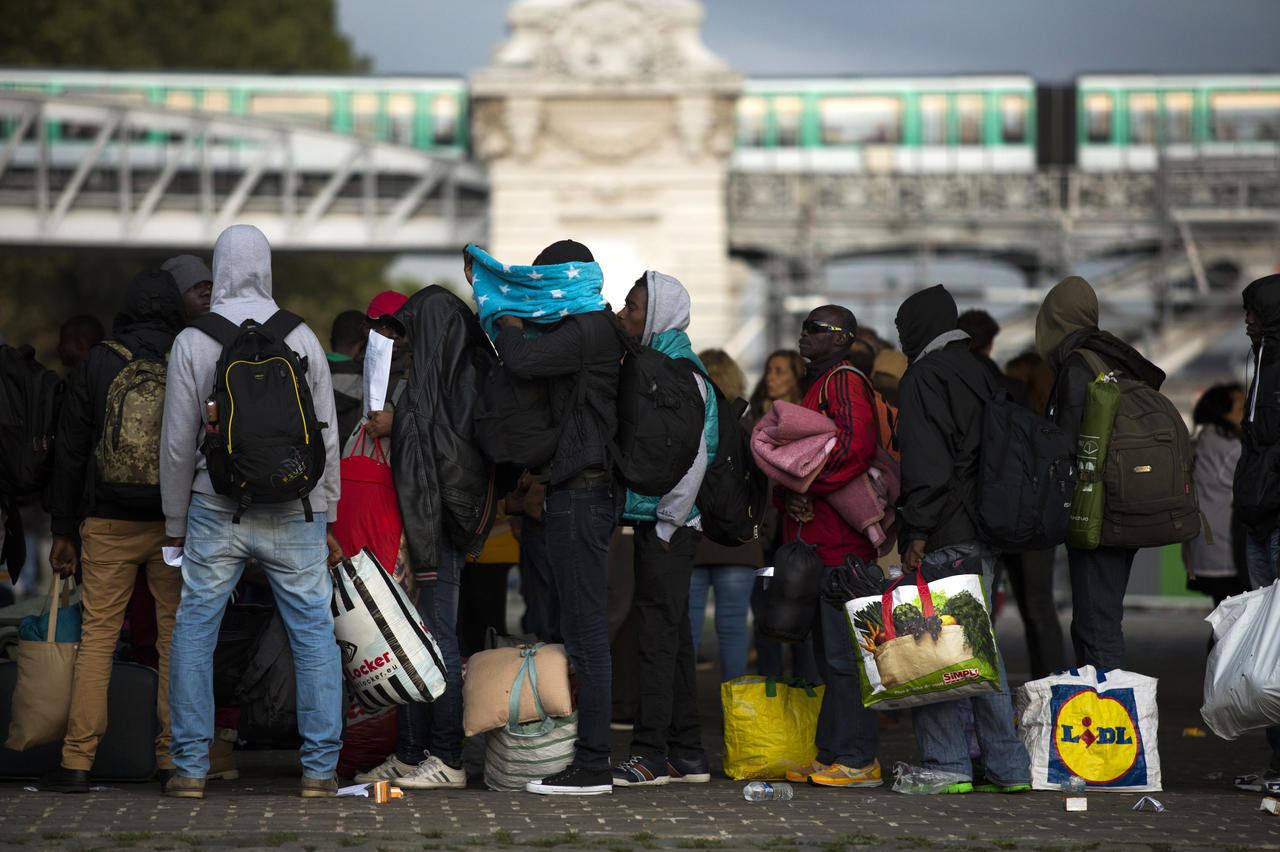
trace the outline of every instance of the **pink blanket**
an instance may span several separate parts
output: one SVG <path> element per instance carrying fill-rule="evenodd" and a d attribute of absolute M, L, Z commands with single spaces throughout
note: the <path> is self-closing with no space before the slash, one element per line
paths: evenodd
<path fill-rule="evenodd" d="M 799 405 L 777 401 L 754 428 L 751 438 L 751 449 L 758 466 L 771 479 L 796 493 L 806 493 L 821 470 L 836 442 L 837 425 L 825 415 Z M 899 493 L 898 465 L 887 452 L 878 449 L 870 469 L 839 490 L 824 497 L 846 523 L 863 533 L 882 556 L 894 547 L 896 520 L 893 505 Z"/>
<path fill-rule="evenodd" d="M 827 416 L 805 407 L 783 401 L 776 401 L 756 425 L 751 436 L 752 453 L 760 469 L 771 479 L 789 489 L 801 493 L 805 493 L 819 473 L 836 443 L 837 427 Z"/>

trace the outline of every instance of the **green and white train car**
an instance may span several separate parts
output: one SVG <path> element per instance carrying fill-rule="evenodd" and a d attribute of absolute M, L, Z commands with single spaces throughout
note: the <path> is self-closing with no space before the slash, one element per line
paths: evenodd
<path fill-rule="evenodd" d="M 890 172 L 1030 172 L 1036 168 L 1036 88 L 1032 77 L 1023 75 L 892 78 L 789 78 L 748 80 L 736 110 L 737 128 L 733 167 L 740 170 Z"/>
<path fill-rule="evenodd" d="M 1088 171 L 1155 170 L 1162 157 L 1178 160 L 1280 156 L 1280 74 L 1202 75 L 1084 75 L 1076 80 L 1076 141 L 1079 167 Z"/>
<path fill-rule="evenodd" d="M 467 146 L 468 104 L 465 82 L 461 77 L 289 75 L 214 73 L 124 72 L 0 69 L 0 90 L 88 96 L 126 105 L 147 105 L 182 111 L 199 111 L 282 120 L 344 134 L 353 134 L 445 155 L 464 155 Z M 51 141 L 91 138 L 96 129 L 67 123 L 52 123 L 47 129 Z M 147 141 L 162 143 L 167 141 L 162 133 Z M 12 129 L 0 127 L 0 139 Z"/>

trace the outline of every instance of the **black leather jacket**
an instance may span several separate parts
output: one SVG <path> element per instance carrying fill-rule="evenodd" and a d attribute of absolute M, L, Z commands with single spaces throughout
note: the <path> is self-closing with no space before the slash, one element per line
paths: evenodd
<path fill-rule="evenodd" d="M 472 555 L 479 555 L 492 524 L 496 502 L 493 465 L 482 455 L 475 441 L 473 422 L 480 386 L 497 358 L 475 315 L 461 299 L 442 287 L 430 286 L 413 295 L 395 315 L 407 328 L 412 354 L 408 383 L 393 420 L 391 463 L 413 572 L 420 577 L 436 571 L 440 561 L 440 549 L 447 536 L 450 543 Z"/>

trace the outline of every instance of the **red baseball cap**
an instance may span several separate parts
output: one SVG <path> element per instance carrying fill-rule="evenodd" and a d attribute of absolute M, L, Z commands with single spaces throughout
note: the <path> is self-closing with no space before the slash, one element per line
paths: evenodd
<path fill-rule="evenodd" d="M 376 295 L 371 301 L 368 307 L 367 316 L 372 319 L 380 319 L 384 316 L 395 314 L 408 300 L 408 296 L 393 290 L 387 290 Z"/>

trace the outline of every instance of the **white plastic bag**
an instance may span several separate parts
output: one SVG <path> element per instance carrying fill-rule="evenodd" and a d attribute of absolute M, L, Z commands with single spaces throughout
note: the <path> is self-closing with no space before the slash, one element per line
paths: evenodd
<path fill-rule="evenodd" d="M 378 562 L 367 547 L 354 557 L 343 561 L 334 571 L 333 611 L 335 636 L 342 653 L 344 671 L 357 701 L 369 711 L 398 704 L 434 700 L 445 691 L 445 666 L 438 647 L 403 589 Z"/>
<path fill-rule="evenodd" d="M 1227 740 L 1234 740 L 1242 733 L 1280 723 L 1280 582 L 1267 587 L 1227 598 L 1206 619 L 1212 626 L 1216 642 L 1207 660 L 1201 715 L 1207 726 L 1217 735 Z"/>
<path fill-rule="evenodd" d="M 1056 790 L 1073 775 L 1083 778 L 1089 790 L 1139 792 L 1162 790 L 1157 737 L 1158 715 L 1156 696 L 1157 679 L 1122 670 L 1097 671 L 1091 665 L 1054 674 L 1025 684 L 1016 694 L 1022 740 L 1030 756 L 1033 789 Z"/>

